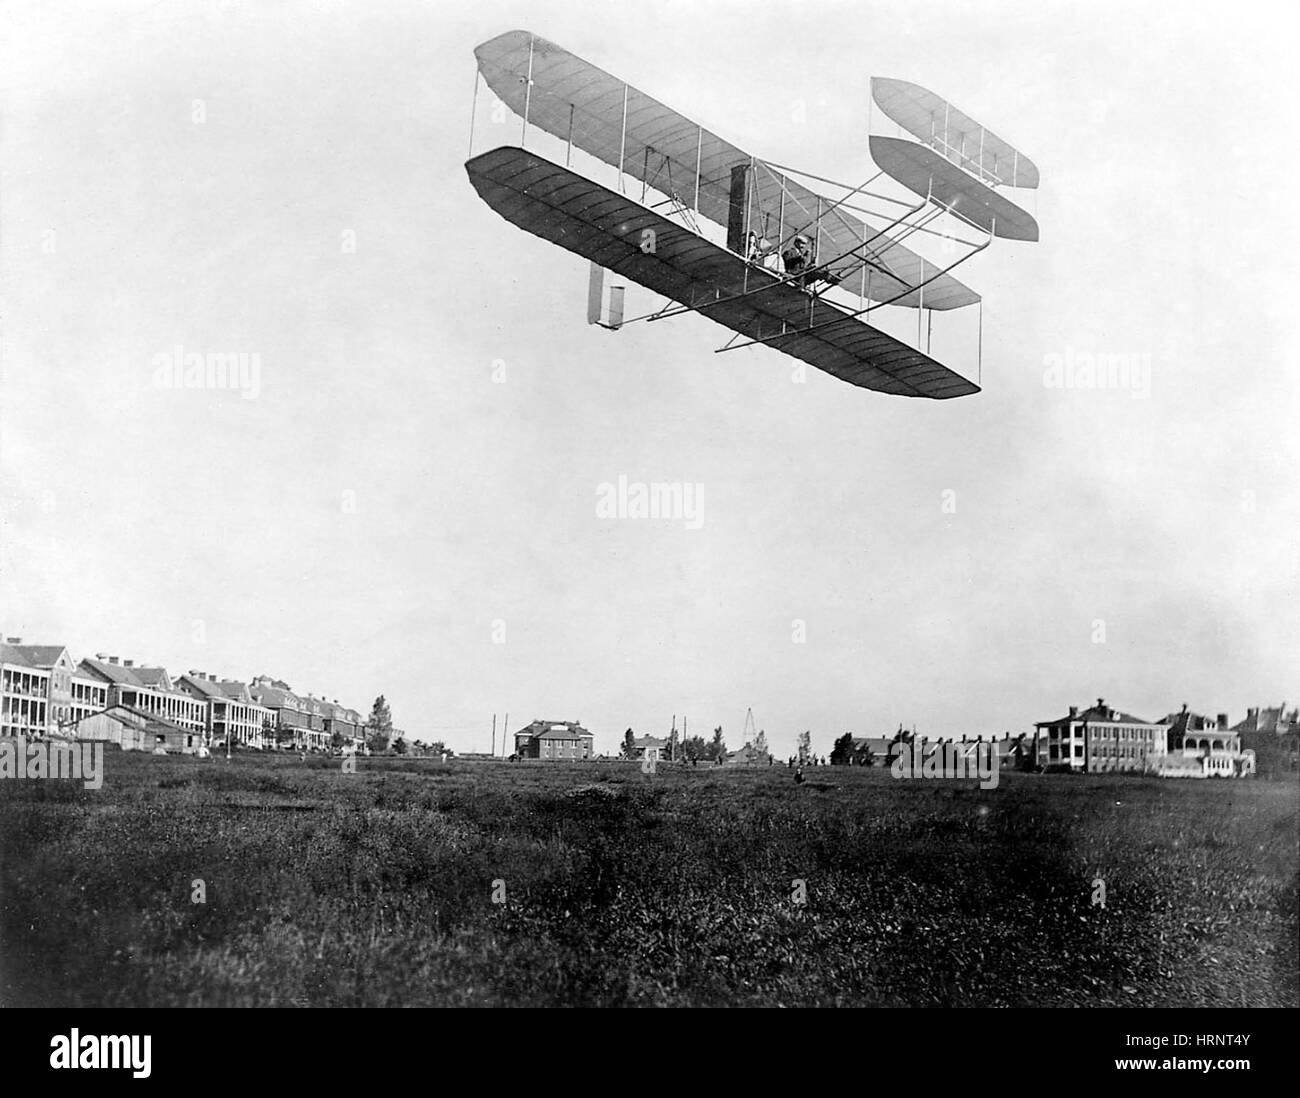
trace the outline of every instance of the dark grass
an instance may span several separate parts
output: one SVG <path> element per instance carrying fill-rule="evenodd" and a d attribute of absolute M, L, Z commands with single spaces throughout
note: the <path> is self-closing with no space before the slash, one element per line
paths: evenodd
<path fill-rule="evenodd" d="M 1299 789 L 1294 782 L 1166 782 L 1140 778 L 1006 775 L 994 791 L 966 783 L 894 780 L 884 769 L 817 769 L 803 788 L 785 771 L 641 770 L 631 764 L 504 764 L 362 759 L 350 776 L 335 762 L 269 758 L 177 759 L 109 752 L 103 790 L 86 791 L 76 782 L 0 781 L 0 995 L 6 1005 L 451 1005 L 466 1004 L 673 1005 L 1298 1005 Z M 1106 907 L 1091 903 L 1094 877 L 1106 881 Z M 206 903 L 190 902 L 195 878 L 206 882 Z M 807 903 L 793 903 L 794 880 L 806 881 Z M 505 904 L 492 903 L 493 881 L 505 881 Z"/>

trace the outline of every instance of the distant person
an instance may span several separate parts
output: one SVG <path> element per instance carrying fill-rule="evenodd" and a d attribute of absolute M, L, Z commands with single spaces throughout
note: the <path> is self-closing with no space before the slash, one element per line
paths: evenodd
<path fill-rule="evenodd" d="M 802 767 L 799 767 L 795 769 L 794 780 L 796 784 L 802 784 L 805 780 Z"/>

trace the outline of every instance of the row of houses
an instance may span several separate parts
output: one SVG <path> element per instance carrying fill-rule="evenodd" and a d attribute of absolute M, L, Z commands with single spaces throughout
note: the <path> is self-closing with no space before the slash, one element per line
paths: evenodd
<path fill-rule="evenodd" d="M 185 753 L 232 746 L 260 749 L 326 750 L 333 744 L 362 745 L 366 724 L 359 711 L 311 694 L 299 695 L 284 682 L 261 675 L 248 684 L 194 669 L 175 677 L 162 667 L 145 665 L 104 652 L 76 661 L 64 645 L 24 645 L 21 638 L 9 637 L 0 646 L 0 736 L 61 736 L 115 743 L 127 749 L 161 749 Z"/>
<path fill-rule="evenodd" d="M 1072 705 L 1064 716 L 1036 723 L 1033 735 L 989 737 L 1002 767 L 1077 773 L 1140 773 L 1172 778 L 1243 777 L 1257 773 L 1256 755 L 1263 750 L 1279 761 L 1273 770 L 1296 771 L 1296 743 L 1300 736 L 1300 713 L 1277 709 L 1249 709 L 1245 720 L 1229 728 L 1227 713 L 1212 718 L 1190 711 L 1187 706 L 1156 721 L 1147 721 L 1108 706 L 1103 697 L 1093 706 L 1083 709 Z M 851 764 L 891 763 L 905 743 L 920 743 L 924 753 L 948 743 L 956 743 L 959 751 L 972 752 L 985 738 L 962 736 L 960 741 L 918 737 L 901 729 L 891 738 L 854 737 Z"/>

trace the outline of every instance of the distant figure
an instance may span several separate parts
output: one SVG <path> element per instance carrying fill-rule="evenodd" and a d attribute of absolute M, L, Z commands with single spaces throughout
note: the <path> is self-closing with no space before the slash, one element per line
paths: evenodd
<path fill-rule="evenodd" d="M 805 781 L 802 766 L 795 769 L 794 780 L 796 784 L 801 784 Z"/>

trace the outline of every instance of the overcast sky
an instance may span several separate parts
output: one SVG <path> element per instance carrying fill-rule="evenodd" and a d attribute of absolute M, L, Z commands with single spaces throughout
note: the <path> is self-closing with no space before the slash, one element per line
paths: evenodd
<path fill-rule="evenodd" d="M 7 635 L 245 680 L 264 672 L 364 710 L 383 692 L 400 727 L 462 750 L 487 750 L 494 711 L 517 729 L 533 719 L 580 719 L 611 752 L 625 727 L 662 734 L 673 719 L 739 746 L 747 706 L 781 755 L 805 727 L 822 753 L 841 732 L 890 733 L 901 721 L 931 735 L 1019 731 L 1097 698 L 1151 720 L 1182 705 L 1239 719 L 1247 706 L 1300 702 L 1300 402 L 1297 398 L 1294 19 L 1282 3 L 635 3 L 517 3 L 143 2 L 4 5 L 0 190 L 4 339 L 0 423 L 0 626 Z M 873 172 L 866 144 L 870 76 L 910 79 L 947 97 L 1036 160 L 1041 243 L 996 242 L 959 271 L 984 296 L 982 394 L 949 401 L 908 400 L 857 389 L 764 348 L 714 356 L 728 333 L 696 315 L 612 333 L 585 325 L 586 261 L 518 230 L 483 204 L 466 179 L 475 45 L 512 28 L 532 30 L 635 85 L 758 156 L 855 183 Z M 701 485 L 701 523 L 597 516 L 598 487 L 619 479 Z M 1149 355 L 1149 392 L 1048 386 L 1049 355 Z M 159 385 L 158 360 L 183 351 L 256 353 L 260 370 L 240 388 L 193 390 Z M 519 141 L 514 124 L 478 131 L 474 151 Z M 630 314 L 660 302 L 631 289 Z"/>

